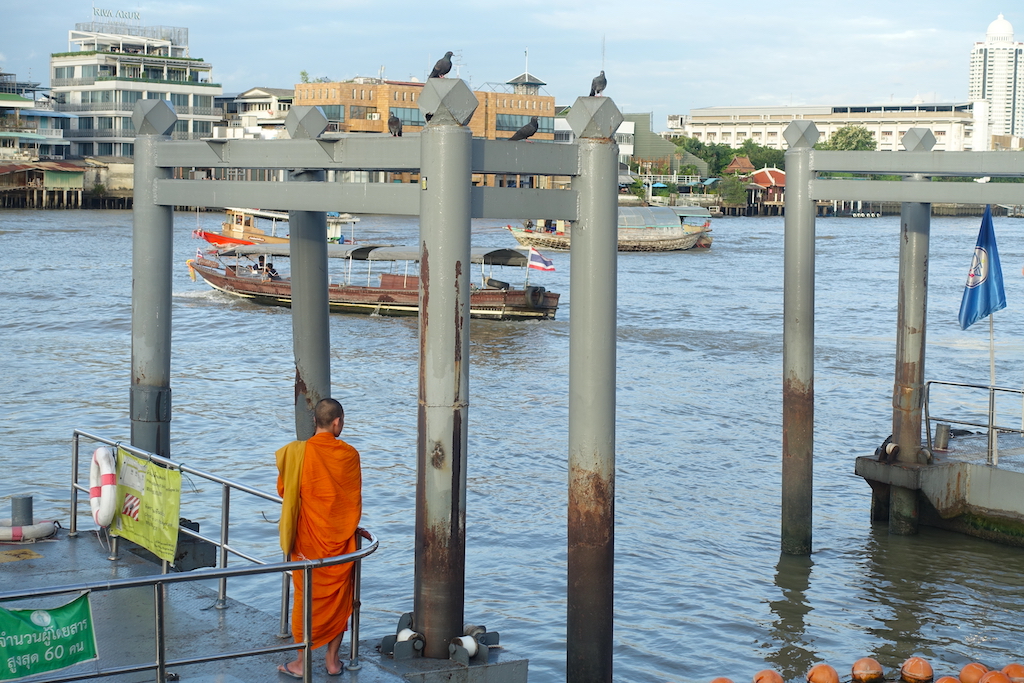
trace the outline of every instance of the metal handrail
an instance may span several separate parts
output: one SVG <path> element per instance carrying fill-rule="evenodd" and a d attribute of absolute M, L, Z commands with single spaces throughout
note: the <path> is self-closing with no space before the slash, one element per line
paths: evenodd
<path fill-rule="evenodd" d="M 258 574 L 301 568 L 311 563 L 306 580 L 311 581 L 312 568 L 354 561 L 352 635 L 349 670 L 357 670 L 359 601 L 361 572 L 361 558 L 374 552 L 379 544 L 376 537 L 361 527 L 356 532 L 357 552 L 322 560 L 289 562 L 286 554 L 282 562 L 270 562 L 247 554 L 229 544 L 230 510 L 230 490 L 234 489 L 277 504 L 284 503 L 281 497 L 230 479 L 171 460 L 144 450 L 79 429 L 74 429 L 72 440 L 72 464 L 69 537 L 78 536 L 78 492 L 89 493 L 89 487 L 79 484 L 79 444 L 82 437 L 95 442 L 122 449 L 144 460 L 219 484 L 222 488 L 220 539 L 213 539 L 184 527 L 179 527 L 179 532 L 196 539 L 212 544 L 219 549 L 219 569 L 210 571 L 193 571 L 186 574 L 168 575 L 168 562 L 162 561 L 162 577 L 177 576 L 155 584 L 157 594 L 161 593 L 163 584 L 217 578 L 219 583 L 216 609 L 226 609 L 228 576 Z M 279 638 L 289 638 L 288 615 L 290 584 L 288 573 L 282 573 L 280 629 Z M 229 553 L 260 566 L 259 567 L 227 570 Z M 117 560 L 119 537 L 113 536 L 109 561 Z M 55 588 L 55 594 L 87 589 L 76 586 Z M 103 675 L 155 668 L 146 667 L 111 670 Z M 276 652 L 296 648 L 295 644 L 265 650 L 265 652 Z M 123 587 L 119 581 L 103 582 L 103 586 Z M 365 551 L 361 550 L 363 539 L 371 540 L 371 544 Z M 210 661 L 244 655 L 229 655 L 201 661 Z M 181 665 L 192 661 L 176 660 L 168 664 Z M 6 593 L 0 593 L 0 600 L 13 599 Z M 311 605 L 306 605 L 305 617 L 310 618 Z M 162 603 L 157 610 L 158 620 L 162 614 Z M 45 679 L 53 683 L 70 679 Z M 312 591 L 307 591 L 305 595 L 307 602 Z M 263 654 L 262 650 L 245 654 Z M 307 642 L 310 629 L 306 627 Z M 30 593 L 23 597 L 36 597 Z M 307 658 L 312 656 L 309 648 Z M 162 669 L 158 661 L 156 668 Z"/>
<path fill-rule="evenodd" d="M 1015 394 L 1024 396 L 1024 390 L 987 385 L 942 381 L 929 381 L 925 383 L 924 406 L 924 416 L 928 450 L 932 451 L 932 439 L 931 420 L 987 429 L 988 438 L 987 449 L 987 463 L 994 466 L 998 464 L 998 449 L 997 432 L 1002 431 L 1012 433 L 1024 434 L 1024 406 L 1022 406 L 1022 424 L 1021 428 L 1002 427 L 995 424 L 995 398 L 996 392 Z M 962 387 L 987 390 L 989 395 L 988 400 L 988 417 L 987 422 L 981 423 L 949 418 L 930 416 L 930 400 L 931 388 L 933 384 L 937 385 Z"/>
<path fill-rule="evenodd" d="M 358 561 L 378 550 L 379 541 L 373 534 L 359 527 L 356 539 L 365 538 L 370 541 L 370 545 L 347 554 L 321 559 L 271 563 L 253 567 L 200 570 L 184 573 L 155 575 L 117 579 L 15 591 L 0 592 L 0 602 L 90 591 L 101 591 L 153 586 L 156 621 L 157 655 L 155 663 L 102 669 L 92 672 L 72 674 L 57 677 L 37 679 L 42 683 L 60 683 L 65 681 L 82 680 L 126 673 L 157 670 L 159 682 L 165 681 L 166 668 L 301 649 L 305 655 L 304 682 L 309 683 L 312 679 L 312 642 L 311 638 L 312 600 L 312 573 L 314 569 L 356 561 L 355 572 L 359 566 Z M 167 584 L 253 575 L 302 570 L 305 589 L 303 604 L 304 627 L 303 642 L 195 657 L 167 660 L 165 656 L 164 610 Z M 358 612 L 353 611 L 353 636 L 358 637 L 357 622 Z M 352 645 L 354 654 L 357 641 L 353 638 Z"/>

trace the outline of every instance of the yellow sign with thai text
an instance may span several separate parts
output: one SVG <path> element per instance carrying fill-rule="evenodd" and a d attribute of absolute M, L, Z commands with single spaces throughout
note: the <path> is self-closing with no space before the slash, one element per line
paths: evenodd
<path fill-rule="evenodd" d="M 158 557 L 173 563 L 175 558 L 179 524 L 181 481 L 181 471 L 165 468 L 132 455 L 118 446 L 117 462 L 118 474 L 117 499 L 118 503 L 111 532 L 142 546 Z"/>

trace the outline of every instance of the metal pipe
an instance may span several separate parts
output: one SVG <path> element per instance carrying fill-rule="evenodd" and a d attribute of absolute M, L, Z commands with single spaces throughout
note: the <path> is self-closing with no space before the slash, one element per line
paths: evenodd
<path fill-rule="evenodd" d="M 11 527 L 30 526 L 34 524 L 33 504 L 33 500 L 32 496 L 11 496 Z"/>
<path fill-rule="evenodd" d="M 140 130 L 135 139 L 132 257 L 132 335 L 130 408 L 132 445 L 163 456 L 170 455 L 171 390 L 170 385 L 171 336 L 171 283 L 173 223 L 173 207 L 156 204 L 155 184 L 159 180 L 171 178 L 172 169 L 157 167 L 156 144 L 168 138 L 164 135 L 146 134 Z"/>
<path fill-rule="evenodd" d="M 462 634 L 465 594 L 466 455 L 469 378 L 469 313 L 471 198 L 471 131 L 448 116 L 436 115 L 421 133 L 421 177 L 419 363 L 416 532 L 415 537 L 414 628 L 425 637 L 424 657 L 447 659 L 450 639 Z"/>
<path fill-rule="evenodd" d="M 288 622 L 289 612 L 289 605 L 291 578 L 289 572 L 283 572 L 282 577 L 280 620 L 280 628 L 278 637 L 282 639 L 289 638 L 291 634 Z M 283 556 L 283 561 L 287 562 L 289 559 L 287 552 Z"/>
<path fill-rule="evenodd" d="M 293 350 L 295 361 L 295 417 L 296 439 L 303 440 L 310 438 L 315 432 L 313 409 L 319 400 L 330 396 L 330 338 L 328 289 L 327 220 L 325 212 L 307 211 L 289 211 L 291 274 Z M 321 170 L 296 170 L 289 174 L 289 182 L 316 182 L 324 180 L 325 172 Z"/>
<path fill-rule="evenodd" d="M 157 683 L 164 683 L 166 678 L 165 633 L 165 585 L 160 582 L 154 585 L 154 606 L 156 641 L 156 679 Z"/>
<path fill-rule="evenodd" d="M 303 641 L 304 645 L 303 656 L 303 677 L 304 683 L 312 683 L 312 662 L 313 658 L 312 637 L 312 598 L 313 586 L 312 575 L 313 569 L 310 565 L 303 568 Z"/>
<path fill-rule="evenodd" d="M 989 388 L 988 416 L 987 437 L 987 463 L 994 466 L 998 464 L 998 457 L 996 449 L 996 442 L 997 436 L 995 428 L 995 389 L 992 387 Z"/>
<path fill-rule="evenodd" d="M 927 313 L 927 294 L 931 204 L 903 201 L 901 209 L 900 253 L 895 375 L 892 403 L 893 409 L 892 426 L 893 440 L 899 447 L 896 462 L 917 465 L 922 443 L 922 416 L 924 400 L 924 383 Z M 911 535 L 917 533 L 919 514 L 918 494 L 916 490 L 893 485 L 890 489 L 889 514 L 889 530 L 892 535 Z M 917 137 L 918 129 L 911 129 L 903 139 L 906 149 L 929 148 L 933 145 Z M 919 173 L 903 177 L 904 182 L 917 183 L 928 182 L 928 178 Z"/>
<path fill-rule="evenodd" d="M 230 487 L 226 485 L 222 485 L 222 503 L 221 522 L 220 545 L 220 560 L 219 564 L 220 568 L 226 568 L 228 563 L 228 554 L 230 507 Z M 227 576 L 219 578 L 218 598 L 215 604 L 217 609 L 226 609 Z"/>
<path fill-rule="evenodd" d="M 76 537 L 78 534 L 77 527 L 78 481 L 79 451 L 79 434 L 74 432 L 72 442 L 71 464 L 72 470 L 70 508 L 70 522 L 69 537 Z"/>
<path fill-rule="evenodd" d="M 573 309 L 570 319 L 569 419 L 567 642 L 567 680 L 572 683 L 612 680 L 613 659 L 615 448 L 616 332 L 617 318 L 617 208 L 618 148 L 612 138 L 582 137 L 578 140 L 580 174 L 572 182 L 579 195 L 579 220 L 573 227 L 570 285 Z"/>
<path fill-rule="evenodd" d="M 814 345 L 815 205 L 809 188 L 814 175 L 811 169 L 810 158 L 817 131 L 812 122 L 794 121 L 784 133 L 790 146 L 786 153 L 787 185 L 784 226 L 784 296 L 782 494 L 781 549 L 786 554 L 809 555 L 812 549 L 813 511 Z"/>
<path fill-rule="evenodd" d="M 356 560 L 353 564 L 353 598 L 352 625 L 350 637 L 350 660 L 346 668 L 350 671 L 356 671 L 362 668 L 358 660 L 359 628 L 361 601 L 361 560 Z M 357 529 L 356 536 L 356 552 L 362 548 L 363 529 Z"/>

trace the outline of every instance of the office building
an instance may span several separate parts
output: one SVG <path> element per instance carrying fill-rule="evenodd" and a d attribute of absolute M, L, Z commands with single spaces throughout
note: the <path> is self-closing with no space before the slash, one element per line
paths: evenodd
<path fill-rule="evenodd" d="M 1014 41 L 1013 26 L 1000 14 L 988 27 L 985 41 L 974 43 L 970 58 L 970 75 L 968 95 L 971 102 L 983 101 L 987 103 L 987 140 L 989 136 L 1009 136 L 1024 137 L 1024 43 Z"/>

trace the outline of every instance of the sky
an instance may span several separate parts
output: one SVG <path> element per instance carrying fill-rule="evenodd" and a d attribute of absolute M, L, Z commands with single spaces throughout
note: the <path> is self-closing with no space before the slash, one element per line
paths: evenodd
<path fill-rule="evenodd" d="M 798 0 L 705 2 L 678 0 L 517 0 L 510 2 L 321 0 L 184 2 L 171 0 L 117 4 L 116 0 L 50 0 L 42 4 L 4 0 L 0 14 L 0 69 L 48 85 L 49 53 L 68 51 L 67 34 L 75 23 L 91 21 L 93 7 L 141 12 L 142 25 L 188 27 L 191 55 L 213 64 L 213 78 L 230 94 L 256 87 L 292 88 L 304 69 L 313 78 L 325 76 L 335 80 L 381 75 L 390 80 L 424 79 L 433 63 L 448 49 L 456 53 L 457 73 L 474 88 L 507 81 L 528 69 L 562 105 L 588 94 L 591 80 L 603 67 L 609 80 L 606 92 L 624 113 L 651 112 L 655 130 L 666 130 L 668 116 L 707 106 L 906 103 L 916 100 L 949 102 L 966 100 L 970 49 L 1000 12 L 1016 27 L 1015 40 L 1024 41 L 1024 6 L 1019 1 L 881 0 L 807 2 Z"/>

